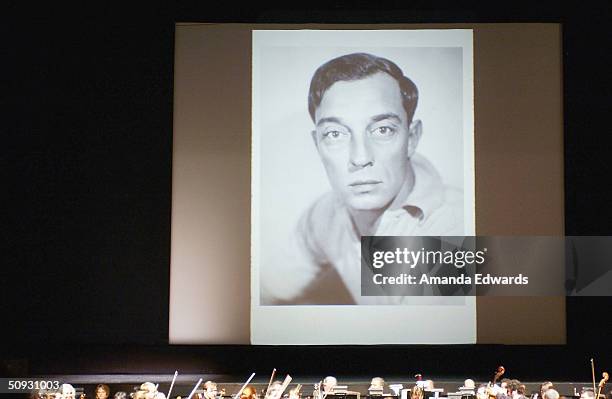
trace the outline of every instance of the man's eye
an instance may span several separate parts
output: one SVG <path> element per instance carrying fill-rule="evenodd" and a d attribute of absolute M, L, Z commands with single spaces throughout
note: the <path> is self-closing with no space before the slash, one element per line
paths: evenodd
<path fill-rule="evenodd" d="M 323 133 L 323 138 L 324 140 L 333 141 L 341 140 L 347 136 L 347 133 L 337 130 L 330 130 Z"/>
<path fill-rule="evenodd" d="M 390 137 L 394 135 L 396 131 L 396 129 L 392 127 L 388 126 L 382 126 L 373 130 L 371 133 L 374 137 L 379 137 L 381 138 Z"/>

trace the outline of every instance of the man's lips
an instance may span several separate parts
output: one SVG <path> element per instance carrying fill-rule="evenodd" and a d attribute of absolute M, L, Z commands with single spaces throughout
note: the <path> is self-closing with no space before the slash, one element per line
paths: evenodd
<path fill-rule="evenodd" d="M 358 181 L 351 182 L 349 185 L 349 186 L 354 187 L 364 186 L 368 186 L 380 184 L 382 183 L 382 181 L 376 180 L 356 180 Z"/>

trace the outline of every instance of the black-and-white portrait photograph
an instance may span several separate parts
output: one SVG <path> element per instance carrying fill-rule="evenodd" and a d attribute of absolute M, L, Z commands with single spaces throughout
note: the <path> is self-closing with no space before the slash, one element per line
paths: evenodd
<path fill-rule="evenodd" d="M 419 304 L 423 298 L 369 297 L 361 295 L 360 244 L 362 236 L 449 236 L 474 234 L 473 99 L 471 30 L 425 31 L 307 31 L 253 31 L 252 196 L 252 294 L 260 306 L 315 305 L 386 305 Z"/>

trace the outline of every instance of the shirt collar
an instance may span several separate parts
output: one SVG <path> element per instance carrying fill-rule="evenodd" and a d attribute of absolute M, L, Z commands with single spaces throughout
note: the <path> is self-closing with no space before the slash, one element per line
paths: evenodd
<path fill-rule="evenodd" d="M 430 214 L 442 205 L 444 201 L 444 187 L 441 177 L 432 164 L 423 156 L 415 153 L 410 160 L 415 179 L 414 185 L 412 190 L 402 205 L 404 209 L 422 221 L 431 215 Z"/>

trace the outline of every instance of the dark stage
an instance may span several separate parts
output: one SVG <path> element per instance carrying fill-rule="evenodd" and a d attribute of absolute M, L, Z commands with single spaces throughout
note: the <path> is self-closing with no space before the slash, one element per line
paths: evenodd
<path fill-rule="evenodd" d="M 507 1 L 501 8 L 452 5 L 439 8 L 427 2 L 395 2 L 387 8 L 373 3 L 309 5 L 290 11 L 287 4 L 260 8 L 226 3 L 224 9 L 211 10 L 203 3 L 193 7 L 185 2 L 129 8 L 104 2 L 76 7 L 47 5 L 47 10 L 14 2 L 4 6 L 10 21 L 2 27 L 6 44 L 3 59 L 10 69 L 5 75 L 2 106 L 5 112 L 2 170 L 7 174 L 2 236 L 7 247 L 3 252 L 0 298 L 4 331 L 0 354 L 0 377 L 62 376 L 93 399 L 95 385 L 102 382 L 131 393 L 141 382 L 152 381 L 166 391 L 175 369 L 180 372 L 175 394 L 186 395 L 198 378 L 215 380 L 231 394 L 253 371 L 258 389 L 265 385 L 273 367 L 280 375 L 290 374 L 310 392 L 313 384 L 329 374 L 364 394 L 371 377 L 377 376 L 412 387 L 417 372 L 448 391 L 454 391 L 468 378 L 487 383 L 501 363 L 507 371 L 505 376 L 525 382 L 528 392 L 536 391 L 542 381 L 552 380 L 564 396 L 592 385 L 590 359 L 594 357 L 598 382 L 602 371 L 612 369 L 612 296 L 565 298 L 566 345 L 339 345 L 319 346 L 169 345 L 169 316 L 173 164 L 174 60 L 175 22 L 328 23 L 494 23 L 521 22 L 561 24 L 563 79 L 563 202 L 565 235 L 612 235 L 612 136 L 610 132 L 611 56 L 609 27 L 612 15 L 609 2 L 565 6 L 525 2 L 524 7 Z M 529 321 L 516 324 L 518 316 L 500 306 L 495 312 L 500 329 L 531 329 Z M 234 295 L 232 282 L 201 281 L 202 289 L 219 288 L 228 298 Z M 249 212 L 249 178 L 237 183 L 247 187 L 235 200 Z M 243 224 L 227 226 L 244 232 L 250 229 L 248 215 Z M 221 176 L 228 171 L 222 164 L 216 172 Z M 529 202 L 529 198 L 514 198 L 515 203 Z M 229 305 L 218 312 L 234 312 Z M 525 152 L 534 159 L 543 155 Z M 515 129 L 522 128 L 517 116 Z"/>

